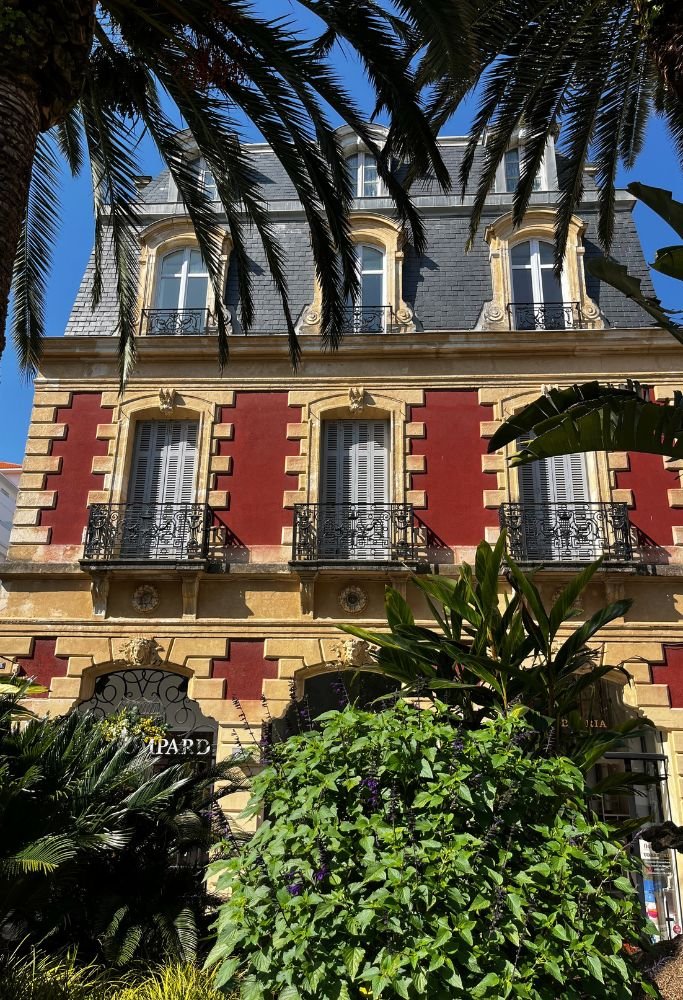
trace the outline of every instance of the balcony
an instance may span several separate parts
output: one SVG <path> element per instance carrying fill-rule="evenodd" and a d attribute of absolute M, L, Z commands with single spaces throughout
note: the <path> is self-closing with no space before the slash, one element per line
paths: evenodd
<path fill-rule="evenodd" d="M 202 335 L 212 332 L 214 326 L 212 313 L 206 309 L 155 309 L 142 309 L 140 328 L 140 333 L 147 336 L 171 336 Z"/>
<path fill-rule="evenodd" d="M 209 534 L 213 519 L 213 510 L 206 504 L 162 504 L 128 503 L 124 504 L 94 504 L 90 509 L 83 556 L 83 562 L 160 563 L 200 563 L 208 558 Z"/>
<path fill-rule="evenodd" d="M 546 303 L 532 302 L 509 302 L 506 307 L 510 329 L 522 331 L 533 330 L 559 330 L 583 327 L 585 324 L 580 302 L 550 302 Z"/>
<path fill-rule="evenodd" d="M 417 561 L 417 535 L 412 504 L 297 504 L 294 508 L 294 518 L 292 562 L 314 562 L 323 561 L 340 563 L 396 562 Z"/>
<path fill-rule="evenodd" d="M 388 305 L 371 307 L 357 305 L 359 306 L 347 306 L 344 311 L 343 326 L 342 332 L 346 334 L 379 334 L 392 332 L 394 325 L 394 315 L 392 307 Z"/>
<path fill-rule="evenodd" d="M 623 503 L 576 502 L 548 504 L 502 504 L 499 513 L 501 527 L 507 530 L 509 551 L 514 559 L 521 562 L 590 562 L 602 556 L 608 561 L 626 562 L 633 558 L 630 527 L 627 505 Z"/>

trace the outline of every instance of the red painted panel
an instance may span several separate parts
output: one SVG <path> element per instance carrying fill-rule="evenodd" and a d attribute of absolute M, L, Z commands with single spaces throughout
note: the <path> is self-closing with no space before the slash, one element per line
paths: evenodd
<path fill-rule="evenodd" d="M 292 525 L 292 511 L 283 509 L 283 492 L 297 488 L 297 478 L 285 474 L 285 456 L 299 454 L 299 441 L 289 441 L 286 436 L 287 423 L 300 421 L 301 408 L 288 407 L 288 392 L 236 392 L 235 406 L 222 408 L 220 421 L 234 424 L 233 440 L 219 441 L 219 455 L 232 455 L 232 473 L 217 475 L 216 490 L 230 490 L 229 514 L 223 518 L 238 545 L 280 545 L 283 527 Z"/>
<path fill-rule="evenodd" d="M 668 546 L 673 544 L 672 526 L 683 524 L 683 511 L 671 508 L 668 503 L 668 489 L 676 489 L 680 487 L 678 472 L 665 469 L 661 456 L 638 453 L 629 453 L 630 471 L 616 473 L 617 487 L 621 489 L 632 489 L 636 506 L 629 513 L 630 520 L 653 544 Z"/>
<path fill-rule="evenodd" d="M 39 638 L 34 640 L 31 657 L 17 658 L 22 675 L 34 677 L 37 683 L 49 689 L 51 678 L 66 676 L 69 659 L 55 656 L 56 640 Z M 46 692 L 35 697 L 48 697 Z"/>
<path fill-rule="evenodd" d="M 264 640 L 234 640 L 229 641 L 229 659 L 212 659 L 212 678 L 227 678 L 225 697 L 243 700 L 259 700 L 262 695 L 262 683 L 265 678 L 274 678 L 277 674 L 277 662 L 264 659 Z"/>
<path fill-rule="evenodd" d="M 652 670 L 653 683 L 668 685 L 671 707 L 678 708 L 683 708 L 683 644 L 663 644 L 664 666 L 653 665 Z"/>
<path fill-rule="evenodd" d="M 57 490 L 56 506 L 52 509 L 42 511 L 40 525 L 52 527 L 51 544 L 80 544 L 87 519 L 87 497 L 90 490 L 102 489 L 103 475 L 90 473 L 93 456 L 107 455 L 108 442 L 96 439 L 97 424 L 110 423 L 113 410 L 101 408 L 101 393 L 78 392 L 73 394 L 71 406 L 57 409 L 56 422 L 67 424 L 67 433 L 65 439 L 53 441 L 51 455 L 62 457 L 60 473 L 46 476 L 45 490 Z"/>
<path fill-rule="evenodd" d="M 425 406 L 412 408 L 411 420 L 425 423 L 425 439 L 412 439 L 411 454 L 426 456 L 426 472 L 412 475 L 412 489 L 427 491 L 427 508 L 416 513 L 435 537 L 435 542 L 450 545 L 475 545 L 484 538 L 485 527 L 499 524 L 497 511 L 483 508 L 483 490 L 496 489 L 496 477 L 482 472 L 481 456 L 486 453 L 486 441 L 480 437 L 480 421 L 491 420 L 491 409 L 479 404 L 477 390 L 430 390 L 425 393 Z"/>

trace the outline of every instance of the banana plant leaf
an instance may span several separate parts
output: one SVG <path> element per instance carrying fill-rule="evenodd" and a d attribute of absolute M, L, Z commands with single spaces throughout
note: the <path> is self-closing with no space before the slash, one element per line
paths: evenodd
<path fill-rule="evenodd" d="M 539 459 L 580 452 L 603 451 L 629 451 L 660 455 L 672 458 L 683 458 L 683 406 L 678 395 L 672 404 L 660 405 L 643 399 L 636 382 L 625 389 L 591 382 L 564 390 L 551 390 L 504 423 L 489 442 L 490 453 L 523 435 L 536 434 L 510 461 L 511 466 L 521 466 Z"/>

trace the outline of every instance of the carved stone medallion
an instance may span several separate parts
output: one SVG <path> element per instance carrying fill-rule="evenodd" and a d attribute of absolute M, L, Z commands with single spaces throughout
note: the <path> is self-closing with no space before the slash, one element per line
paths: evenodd
<path fill-rule="evenodd" d="M 365 390 L 362 388 L 357 388 L 353 387 L 349 389 L 348 397 L 349 399 L 349 411 L 352 413 L 362 412 L 365 405 Z"/>
<path fill-rule="evenodd" d="M 159 407 L 162 413 L 170 413 L 175 409 L 176 403 L 176 391 L 173 389 L 169 389 L 161 388 L 159 391 Z"/>
<path fill-rule="evenodd" d="M 338 602 L 342 609 L 348 613 L 357 614 L 364 610 L 368 602 L 368 595 L 360 586 L 353 585 L 348 586 L 341 590 L 338 596 Z"/>
<path fill-rule="evenodd" d="M 144 613 L 150 612 L 158 606 L 159 602 L 159 594 L 156 588 L 151 585 L 148 584 L 137 587 L 133 594 L 131 601 L 133 607 L 136 611 Z"/>

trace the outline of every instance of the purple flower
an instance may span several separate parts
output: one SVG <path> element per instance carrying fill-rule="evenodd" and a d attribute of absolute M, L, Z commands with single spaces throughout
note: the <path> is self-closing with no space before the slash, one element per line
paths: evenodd
<path fill-rule="evenodd" d="M 286 887 L 288 893 L 292 896 L 299 896 L 302 891 L 303 886 L 299 883 L 292 883 Z"/>
<path fill-rule="evenodd" d="M 327 865 L 322 865 L 321 868 L 314 872 L 313 877 L 313 881 L 320 883 L 326 878 L 329 873 L 329 869 Z"/>
<path fill-rule="evenodd" d="M 379 780 L 375 777 L 371 776 L 363 779 L 364 780 L 360 783 L 367 793 L 367 799 L 369 804 L 372 808 L 376 808 L 379 804 L 380 800 L 379 789 Z"/>

